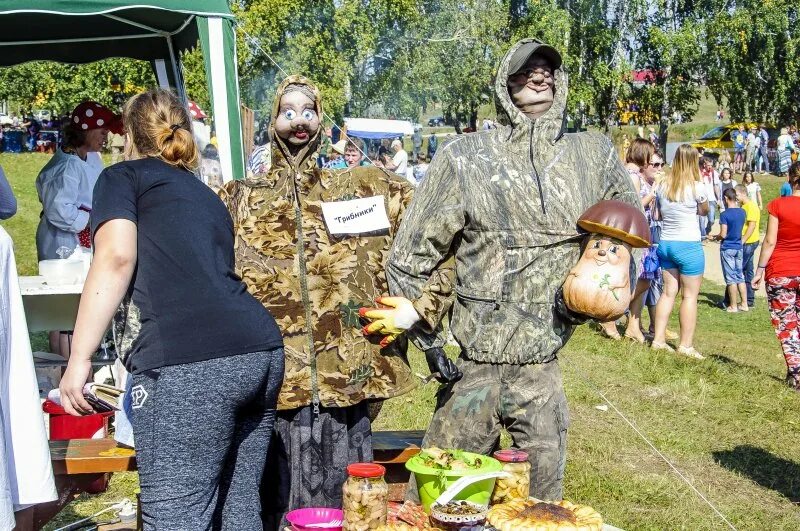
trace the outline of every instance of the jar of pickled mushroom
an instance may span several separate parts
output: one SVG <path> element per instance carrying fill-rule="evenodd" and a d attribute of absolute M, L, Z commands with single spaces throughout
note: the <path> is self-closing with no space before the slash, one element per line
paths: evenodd
<path fill-rule="evenodd" d="M 528 455 L 526 452 L 516 449 L 499 450 L 492 455 L 503 464 L 503 471 L 509 473 L 511 477 L 501 478 L 497 478 L 491 500 L 491 504 L 499 504 L 514 500 L 527 500 L 530 494 L 530 476 L 531 466 L 528 460 Z"/>
<path fill-rule="evenodd" d="M 343 487 L 343 531 L 363 531 L 377 529 L 386 524 L 388 507 L 388 486 L 384 479 L 385 467 L 372 463 L 357 463 L 347 466 L 348 478 Z"/>

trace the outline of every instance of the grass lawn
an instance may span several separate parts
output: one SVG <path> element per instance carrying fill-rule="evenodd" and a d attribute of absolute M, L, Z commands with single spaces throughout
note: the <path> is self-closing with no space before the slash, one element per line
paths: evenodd
<path fill-rule="evenodd" d="M 611 523 L 626 530 L 715 529 L 726 527 L 718 516 L 685 484 L 611 408 L 604 412 L 596 407 L 604 404 L 600 391 L 628 417 L 739 530 L 800 530 L 800 461 L 796 451 L 800 434 L 800 395 L 784 387 L 785 366 L 762 298 L 751 313 L 728 314 L 716 308 L 723 288 L 706 281 L 700 301 L 696 347 L 708 357 L 700 362 L 648 349 L 632 343 L 602 339 L 588 326 L 581 327 L 560 355 L 571 412 L 565 492 L 566 498 L 594 506 Z M 16 217 L 3 223 L 15 239 L 19 267 L 23 275 L 35 273 L 34 232 L 40 209 L 32 182 L 47 157 L 0 155 L 0 163 L 9 175 L 21 206 Z M 436 384 L 432 384 L 387 402 L 375 425 L 376 429 L 424 429 L 432 416 Z M 53 529 L 104 508 L 103 503 L 133 496 L 137 486 L 136 473 L 114 474 L 110 489 L 102 495 L 78 497 L 47 529 Z M 776 195 L 780 178 L 761 178 L 765 202 Z M 416 371 L 427 372 L 421 353 L 410 353 Z"/>

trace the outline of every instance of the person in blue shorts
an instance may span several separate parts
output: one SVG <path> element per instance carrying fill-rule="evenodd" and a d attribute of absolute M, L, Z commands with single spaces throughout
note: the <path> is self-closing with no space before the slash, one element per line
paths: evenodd
<path fill-rule="evenodd" d="M 729 312 L 748 311 L 746 288 L 743 269 L 743 251 L 742 234 L 747 215 L 744 209 L 739 207 L 735 190 L 729 189 L 722 194 L 726 209 L 720 217 L 720 234 L 715 238 L 721 241 L 720 250 L 720 256 L 724 281 L 725 281 L 729 304 L 726 309 Z M 740 300 L 737 306 L 737 292 Z"/>
<path fill-rule="evenodd" d="M 687 144 L 682 144 L 676 152 L 672 173 L 656 188 L 656 200 L 662 223 L 662 230 L 658 253 L 663 273 L 664 289 L 656 307 L 654 338 L 651 345 L 653 349 L 674 351 L 672 347 L 666 344 L 666 329 L 679 289 L 682 296 L 680 311 L 680 342 L 676 352 L 697 359 L 705 358 L 693 347 L 693 338 L 696 325 L 698 295 L 703 276 L 705 262 L 697 216 L 705 216 L 708 212 L 708 198 L 700 177 L 698 151 Z"/>

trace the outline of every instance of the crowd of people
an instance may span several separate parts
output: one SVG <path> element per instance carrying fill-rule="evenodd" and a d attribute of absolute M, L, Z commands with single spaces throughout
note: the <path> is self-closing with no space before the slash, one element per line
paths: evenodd
<path fill-rule="evenodd" d="M 766 283 L 769 309 L 787 362 L 787 384 L 800 391 L 800 337 L 797 332 L 800 301 L 797 280 L 800 269 L 800 233 L 792 232 L 800 226 L 800 203 L 796 202 L 800 185 L 800 162 L 792 162 L 785 170 L 787 181 L 782 185 L 779 198 L 767 204 L 769 214 L 766 232 L 762 239 L 760 223 L 764 204 L 761 188 L 750 165 L 755 159 L 753 153 L 734 158 L 733 165 L 741 161 L 742 182 L 737 183 L 731 161 L 722 156 L 715 162 L 688 144 L 679 145 L 670 172 L 662 172 L 663 160 L 650 140 L 638 138 L 628 144 L 626 155 L 626 167 L 641 198 L 644 211 L 651 228 L 652 246 L 645 253 L 640 263 L 639 274 L 628 313 L 624 337 L 644 344 L 649 337 L 652 349 L 672 351 L 697 359 L 705 358 L 693 345 L 697 318 L 697 300 L 706 264 L 703 243 L 713 241 L 720 243 L 719 259 L 726 289 L 720 306 L 729 313 L 746 312 L 755 306 L 755 290 Z M 682 295 L 679 313 L 680 334 L 668 331 L 667 324 L 678 293 Z M 613 339 L 622 339 L 615 321 L 599 323 L 602 334 Z M 779 140 L 786 142 L 786 153 L 795 150 L 791 133 L 794 129 L 786 128 Z M 641 324 L 641 315 L 645 304 L 650 311 L 650 329 L 646 331 Z M 667 340 L 678 340 L 677 349 L 668 344 Z M 763 249 L 757 261 L 756 256 L 760 243 Z M 758 138 L 755 127 L 748 136 Z M 746 138 L 741 144 L 746 150 L 749 142 Z M 720 230 L 713 234 L 717 222 Z"/>
<path fill-rule="evenodd" d="M 532 496 L 555 501 L 562 497 L 569 415 L 557 355 L 577 325 L 588 320 L 565 305 L 560 285 L 580 256 L 584 235 L 575 224 L 581 214 L 602 200 L 618 200 L 643 211 L 653 243 L 640 257 L 624 336 L 657 349 L 703 360 L 694 344 L 698 297 L 706 263 L 702 240 L 718 240 L 730 312 L 748 311 L 756 288 L 766 283 L 770 313 L 786 358 L 788 385 L 800 391 L 800 163 L 787 168 L 789 194 L 768 203 L 769 222 L 757 262 L 761 193 L 751 171 L 737 185 L 732 169 L 715 167 L 687 144 L 679 146 L 669 172 L 654 142 L 644 137 L 630 141 L 622 163 L 610 141 L 600 133 L 564 134 L 568 89 L 559 51 L 536 40 L 525 39 L 513 45 L 500 64 L 496 81 L 498 124 L 453 139 L 440 149 L 435 134 L 424 151 L 421 130 L 413 135 L 411 157 L 399 138 L 368 146 L 356 137 L 334 138 L 322 125 L 322 98 L 315 84 L 300 76 L 288 76 L 277 88 L 267 137 L 247 177 L 217 186 L 202 177 L 201 144 L 194 135 L 196 118 L 172 92 L 157 88 L 130 98 L 120 117 L 96 102 L 83 102 L 69 117 L 64 142 L 36 180 L 43 211 L 36 241 L 40 259 L 56 257 L 61 249 L 91 248 L 94 254 L 69 346 L 57 330 L 50 346 L 70 359 L 60 385 L 61 404 L 73 416 L 92 413 L 83 388 L 92 375 L 92 356 L 111 322 L 118 355 L 130 373 L 128 391 L 139 474 L 144 529 L 281 529 L 288 511 L 300 507 L 339 507 L 348 464 L 372 460 L 372 423 L 384 400 L 404 394 L 418 384 L 406 357 L 409 340 L 424 353 L 430 372 L 443 385 L 423 444 L 489 454 L 498 448 L 501 427 L 507 426 L 514 446 L 528 452 Z M 125 135 L 123 161 L 103 169 L 97 155 L 111 131 Z M 462 352 L 456 361 L 445 355 L 444 317 Z M 14 210 L 0 172 L 0 216 Z M 666 326 L 680 292 L 679 333 Z M 599 325 L 609 337 L 621 338 L 614 321 Z M 645 305 L 651 316 L 648 330 L 641 323 Z"/>

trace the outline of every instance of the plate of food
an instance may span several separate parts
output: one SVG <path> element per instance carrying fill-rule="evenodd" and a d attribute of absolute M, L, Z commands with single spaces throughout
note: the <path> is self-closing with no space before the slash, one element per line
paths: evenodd
<path fill-rule="evenodd" d="M 487 531 L 622 531 L 604 523 L 600 514 L 590 506 L 577 504 L 564 500 L 557 502 L 547 502 L 531 498 L 527 500 L 516 500 L 492 506 L 487 515 Z"/>

